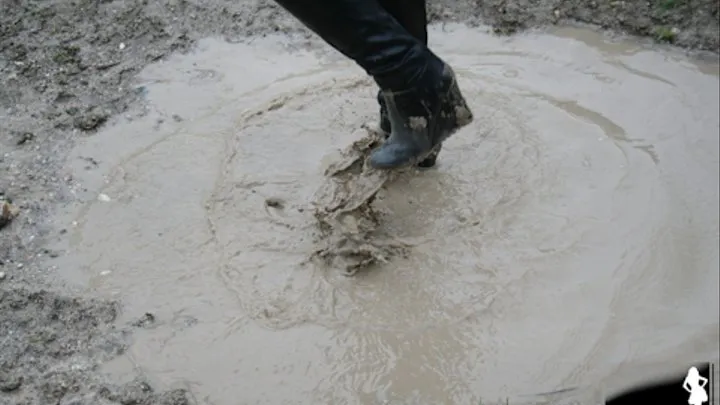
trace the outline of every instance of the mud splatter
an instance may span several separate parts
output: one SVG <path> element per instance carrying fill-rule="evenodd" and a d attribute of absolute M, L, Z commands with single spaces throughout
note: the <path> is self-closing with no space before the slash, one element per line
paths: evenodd
<path fill-rule="evenodd" d="M 381 220 L 383 214 L 373 203 L 385 185 L 398 177 L 400 173 L 410 169 L 388 171 L 374 169 L 369 166 L 367 158 L 372 150 L 381 144 L 384 134 L 365 125 L 362 131 L 367 131 L 366 135 L 342 151 L 339 159 L 331 164 L 326 170 L 327 182 L 323 184 L 315 195 L 314 206 L 314 214 L 320 228 L 319 249 L 313 253 L 313 257 L 319 258 L 332 267 L 340 269 L 348 276 L 354 275 L 359 270 L 380 262 L 388 262 L 392 257 L 405 254 L 409 246 L 383 231 Z"/>

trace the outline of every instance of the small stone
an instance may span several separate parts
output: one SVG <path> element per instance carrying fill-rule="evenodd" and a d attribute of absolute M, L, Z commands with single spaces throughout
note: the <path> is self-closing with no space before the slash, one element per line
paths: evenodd
<path fill-rule="evenodd" d="M 0 281 L 4 280 L 6 277 L 6 273 L 4 272 L 0 272 Z"/>
<path fill-rule="evenodd" d="M 27 132 L 20 134 L 17 139 L 16 144 L 18 146 L 22 145 L 34 139 L 34 134 Z"/>
<path fill-rule="evenodd" d="M 284 202 L 282 199 L 275 197 L 270 197 L 272 198 L 267 198 L 265 201 L 265 205 L 268 207 L 279 209 L 283 209 L 284 207 Z"/>
<path fill-rule="evenodd" d="M 108 270 L 103 270 L 105 271 L 101 271 L 100 274 L 102 276 L 106 276 L 110 274 L 112 272 Z"/>
<path fill-rule="evenodd" d="M 98 200 L 102 202 L 107 202 L 111 201 L 111 198 L 107 195 L 102 193 L 98 195 Z"/>
<path fill-rule="evenodd" d="M 99 108 L 92 108 L 83 114 L 79 115 L 74 119 L 73 123 L 74 127 L 83 131 L 91 131 L 96 129 L 106 122 L 110 115 L 107 111 Z"/>
<path fill-rule="evenodd" d="M 148 312 L 149 313 L 146 313 L 140 318 L 132 323 L 132 326 L 139 327 L 147 327 L 155 323 L 156 318 L 153 314 Z"/>
<path fill-rule="evenodd" d="M 22 383 L 22 377 L 15 376 L 11 376 L 4 373 L 0 375 L 0 392 L 5 392 L 7 393 L 15 391 L 21 387 Z"/>
<path fill-rule="evenodd" d="M 119 45 L 119 49 L 122 50 L 124 50 L 126 47 L 125 43 L 120 43 Z"/>
<path fill-rule="evenodd" d="M 19 209 L 11 204 L 7 201 L 0 200 L 0 229 L 9 224 L 19 213 Z"/>

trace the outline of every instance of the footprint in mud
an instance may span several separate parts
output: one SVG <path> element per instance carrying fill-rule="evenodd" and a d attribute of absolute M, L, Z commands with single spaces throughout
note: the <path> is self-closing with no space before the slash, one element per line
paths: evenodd
<path fill-rule="evenodd" d="M 289 228 L 289 229 L 293 229 L 293 225 L 288 222 L 288 218 L 285 214 L 285 209 L 287 204 L 285 200 L 281 198 L 277 197 L 269 197 L 264 199 L 264 208 L 266 213 L 275 223 L 280 224 Z"/>
<path fill-rule="evenodd" d="M 191 76 L 189 80 L 189 84 L 200 85 L 210 83 L 219 82 L 223 79 L 224 75 L 217 71 L 212 69 L 195 69 L 189 72 Z"/>

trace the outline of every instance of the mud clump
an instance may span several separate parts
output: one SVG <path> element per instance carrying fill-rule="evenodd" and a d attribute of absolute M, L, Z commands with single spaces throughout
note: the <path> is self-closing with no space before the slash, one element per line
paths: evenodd
<path fill-rule="evenodd" d="M 383 138 L 379 131 L 364 126 L 365 135 L 342 151 L 339 159 L 329 165 L 325 172 L 327 180 L 314 195 L 314 215 L 318 222 L 320 233 L 318 250 L 313 253 L 313 257 L 322 259 L 328 266 L 342 270 L 344 274 L 350 276 L 362 269 L 380 262 L 386 262 L 393 257 L 406 254 L 408 245 L 396 239 L 382 230 L 381 221 L 383 213 L 374 204 L 378 194 L 386 184 L 397 178 L 405 170 L 376 170 L 369 166 L 367 159 L 371 151 L 382 143 Z"/>
<path fill-rule="evenodd" d="M 110 116 L 109 112 L 99 108 L 91 108 L 85 113 L 74 118 L 73 123 L 74 127 L 83 131 L 92 131 L 96 129 L 106 122 Z"/>
<path fill-rule="evenodd" d="M 1 229 L 8 225 L 19 213 L 19 209 L 11 204 L 10 202 L 0 198 L 0 229 Z"/>

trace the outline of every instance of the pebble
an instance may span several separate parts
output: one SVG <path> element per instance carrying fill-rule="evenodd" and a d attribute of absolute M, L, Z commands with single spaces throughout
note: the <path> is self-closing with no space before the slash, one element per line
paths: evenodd
<path fill-rule="evenodd" d="M 0 392 L 9 393 L 17 390 L 22 384 L 22 378 L 16 375 L 12 376 L 5 374 L 0 375 Z"/>
<path fill-rule="evenodd" d="M 99 194 L 98 196 L 98 200 L 102 202 L 107 202 L 111 201 L 111 199 L 108 195 L 104 194 Z"/>
<path fill-rule="evenodd" d="M 5 279 L 6 277 L 6 273 L 4 272 L 0 272 L 0 281 Z"/>
<path fill-rule="evenodd" d="M 121 43 L 120 42 L 119 47 L 120 50 L 124 50 L 126 46 L 125 43 Z"/>
<path fill-rule="evenodd" d="M 131 323 L 132 326 L 139 327 L 147 327 L 155 323 L 156 318 L 153 314 L 148 312 L 144 314 L 141 318 Z"/>
<path fill-rule="evenodd" d="M 27 132 L 19 136 L 17 140 L 16 141 L 16 145 L 20 146 L 34 139 L 34 134 Z"/>

